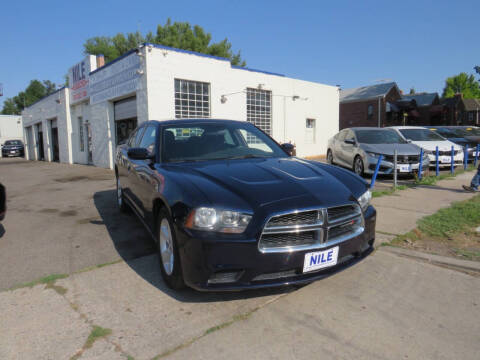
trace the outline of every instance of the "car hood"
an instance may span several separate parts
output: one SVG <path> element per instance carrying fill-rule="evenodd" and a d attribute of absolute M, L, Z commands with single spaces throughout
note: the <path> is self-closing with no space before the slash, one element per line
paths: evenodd
<path fill-rule="evenodd" d="M 412 143 L 421 147 L 426 150 L 433 151 L 435 151 L 438 145 L 439 151 L 447 151 L 451 150 L 451 148 L 453 145 L 455 150 L 460 150 L 464 149 L 460 146 L 450 141 L 446 140 L 444 141 L 412 141 Z"/>
<path fill-rule="evenodd" d="M 367 144 L 361 143 L 360 148 L 367 152 L 371 152 L 384 155 L 394 155 L 394 151 L 397 150 L 397 155 L 418 155 L 420 152 L 420 148 L 413 144 Z"/>
<path fill-rule="evenodd" d="M 169 166 L 170 170 L 182 175 L 183 180 L 188 179 L 191 185 L 196 187 L 213 205 L 224 204 L 243 207 L 247 204 L 253 209 L 261 207 L 267 208 L 271 207 L 277 210 L 312 207 L 328 207 L 351 203 L 366 190 L 365 182 L 359 178 L 348 175 L 343 175 L 341 180 L 332 169 L 328 169 L 329 165 L 293 158 L 250 159 L 185 163 Z"/>

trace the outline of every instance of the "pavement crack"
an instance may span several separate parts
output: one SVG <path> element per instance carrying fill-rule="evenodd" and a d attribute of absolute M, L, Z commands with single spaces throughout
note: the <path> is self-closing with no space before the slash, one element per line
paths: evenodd
<path fill-rule="evenodd" d="M 188 347 L 193 344 L 197 341 L 217 331 L 224 329 L 237 322 L 246 320 L 253 314 L 259 310 L 276 301 L 290 294 L 292 292 L 288 292 L 276 296 L 271 299 L 244 313 L 238 314 L 234 316 L 230 319 L 224 322 L 214 326 L 204 331 L 202 334 L 192 338 L 179 345 L 156 356 L 150 360 L 158 360 L 166 357 L 180 350 Z"/>

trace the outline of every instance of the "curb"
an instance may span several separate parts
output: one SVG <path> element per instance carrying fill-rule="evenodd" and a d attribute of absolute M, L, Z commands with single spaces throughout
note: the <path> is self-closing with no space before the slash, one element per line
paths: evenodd
<path fill-rule="evenodd" d="M 448 257 L 431 254 L 420 252 L 413 250 L 409 250 L 395 247 L 391 246 L 384 246 L 377 249 L 379 250 L 386 251 L 394 254 L 400 256 L 421 260 L 437 265 L 452 267 L 460 270 L 480 273 L 480 262 L 473 261 L 467 260 L 460 260 Z"/>

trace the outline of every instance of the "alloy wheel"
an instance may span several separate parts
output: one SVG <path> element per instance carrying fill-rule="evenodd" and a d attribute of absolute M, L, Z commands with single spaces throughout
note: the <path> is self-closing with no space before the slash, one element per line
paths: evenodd
<path fill-rule="evenodd" d="M 160 224 L 160 232 L 159 230 L 160 238 L 160 242 L 159 246 L 160 250 L 160 254 L 164 270 L 167 275 L 171 275 L 173 273 L 174 265 L 174 255 L 172 233 L 170 228 L 169 221 L 165 218 L 163 218 Z"/>

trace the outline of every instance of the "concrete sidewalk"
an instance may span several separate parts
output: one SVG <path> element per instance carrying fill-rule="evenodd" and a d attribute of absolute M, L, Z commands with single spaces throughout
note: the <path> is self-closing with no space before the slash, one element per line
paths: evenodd
<path fill-rule="evenodd" d="M 0 292 L 0 359 L 103 359 L 107 360 L 118 359 L 263 359 L 479 359 L 480 277 L 433 265 L 433 261 L 427 262 L 385 251 L 376 251 L 361 262 L 329 277 L 299 289 L 291 288 L 220 294 L 199 293 L 191 290 L 176 292 L 169 290 L 161 280 L 157 254 L 138 257 L 127 257 L 117 263 L 76 273 L 50 283 Z M 377 237 L 384 241 L 415 228 L 416 220 L 456 201 L 467 199 L 474 195 L 461 191 L 461 185 L 469 182 L 472 173 L 466 173 L 452 180 L 444 180 L 435 187 L 408 189 L 372 201 L 378 210 Z"/>
<path fill-rule="evenodd" d="M 377 210 L 376 242 L 376 246 L 391 240 L 397 235 L 405 234 L 415 228 L 418 220 L 426 216 L 436 212 L 442 208 L 449 207 L 453 202 L 467 200 L 476 194 L 465 192 L 462 188 L 462 184 L 469 184 L 474 172 L 466 172 L 452 179 L 443 180 L 432 186 L 420 186 L 398 191 L 393 194 L 372 199 L 372 203 Z"/>

